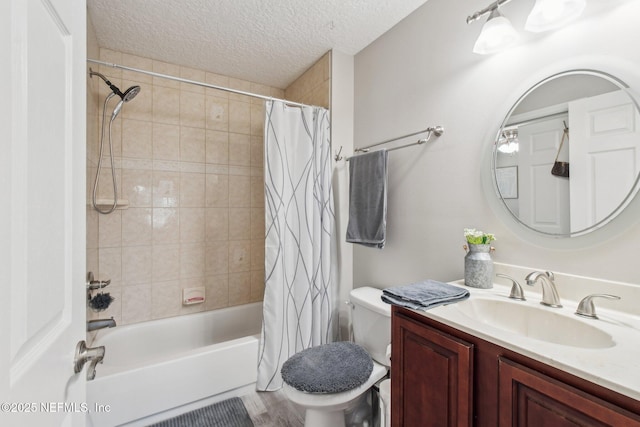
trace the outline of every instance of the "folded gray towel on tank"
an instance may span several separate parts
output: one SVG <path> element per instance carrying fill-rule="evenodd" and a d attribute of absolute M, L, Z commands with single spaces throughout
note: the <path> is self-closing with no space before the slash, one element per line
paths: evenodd
<path fill-rule="evenodd" d="M 437 306 L 464 300 L 468 298 L 469 294 L 468 290 L 441 282 L 430 280 L 406 285 L 387 288 L 383 290 L 382 300 L 387 303 L 424 311 Z"/>
<path fill-rule="evenodd" d="M 349 199 L 349 218 L 346 236 L 346 242 L 361 244 L 370 247 L 384 248 L 386 238 L 387 186 L 387 172 L 388 152 L 384 149 L 354 156 L 349 159 L 349 174 L 350 178 Z"/>

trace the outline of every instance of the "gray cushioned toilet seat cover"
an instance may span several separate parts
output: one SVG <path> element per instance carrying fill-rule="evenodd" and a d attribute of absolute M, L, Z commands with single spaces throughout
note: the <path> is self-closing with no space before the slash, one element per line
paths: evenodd
<path fill-rule="evenodd" d="M 281 373 L 284 382 L 298 390 L 311 393 L 336 393 L 350 390 L 358 387 L 367 381 L 373 369 L 373 362 L 366 350 L 357 344 L 350 342 L 335 342 L 314 347 L 304 350 L 290 357 L 282 366 Z"/>

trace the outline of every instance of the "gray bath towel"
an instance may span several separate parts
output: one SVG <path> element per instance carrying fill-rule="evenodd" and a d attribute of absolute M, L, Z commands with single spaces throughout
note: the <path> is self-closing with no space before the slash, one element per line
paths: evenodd
<path fill-rule="evenodd" d="M 425 311 L 431 308 L 441 305 L 461 301 L 468 298 L 469 294 L 468 290 L 455 286 L 432 280 L 426 280 L 426 281 L 405 285 L 387 288 L 383 290 L 382 300 L 388 303 Z"/>
<path fill-rule="evenodd" d="M 350 201 L 349 212 L 349 219 L 346 236 L 346 242 L 361 244 L 370 247 L 384 248 L 386 238 L 387 185 L 387 172 L 388 152 L 384 149 L 355 156 L 349 159 L 350 165 L 349 169 L 350 181 L 349 197 Z"/>

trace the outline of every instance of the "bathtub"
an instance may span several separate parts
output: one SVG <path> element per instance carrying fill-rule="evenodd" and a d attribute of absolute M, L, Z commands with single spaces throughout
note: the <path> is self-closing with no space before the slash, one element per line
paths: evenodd
<path fill-rule="evenodd" d="M 97 366 L 95 380 L 87 382 L 88 426 L 99 427 L 111 427 L 126 424 L 131 426 L 146 425 L 226 398 L 245 393 L 255 388 L 259 338 L 262 319 L 262 303 L 253 303 L 218 310 L 100 330 L 90 346 L 105 346 L 106 351 L 103 363 Z"/>

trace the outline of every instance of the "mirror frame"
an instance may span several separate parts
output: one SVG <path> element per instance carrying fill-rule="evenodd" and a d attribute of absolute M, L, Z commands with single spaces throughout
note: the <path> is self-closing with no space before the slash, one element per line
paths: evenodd
<path fill-rule="evenodd" d="M 616 208 L 600 221 L 584 229 L 568 233 L 550 233 L 539 230 L 523 222 L 509 207 L 499 189 L 496 175 L 498 150 L 498 141 L 503 130 L 513 113 L 524 99 L 535 90 L 546 83 L 557 78 L 575 75 L 589 75 L 602 78 L 615 85 L 625 92 L 640 114 L 640 105 L 627 84 L 622 80 L 608 73 L 592 69 L 572 69 L 555 73 L 539 81 L 528 89 L 518 98 L 505 115 L 492 141 L 491 170 L 491 175 L 493 183 L 493 187 L 503 207 L 514 220 L 526 228 L 540 235 L 556 238 L 566 238 L 580 236 L 590 233 L 603 227 L 622 212 L 634 198 L 640 188 L 640 172 L 637 176 L 632 187 L 626 196 Z"/>

